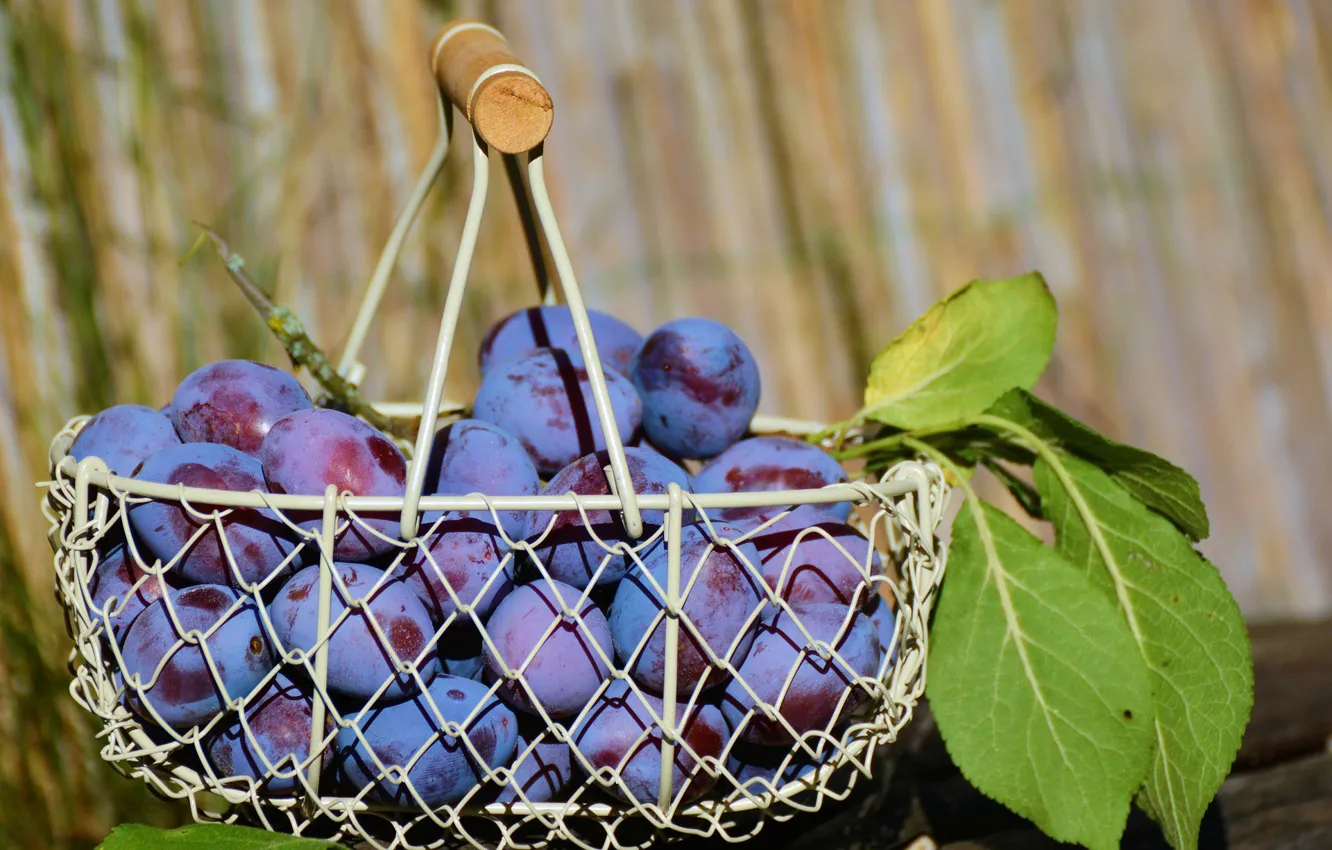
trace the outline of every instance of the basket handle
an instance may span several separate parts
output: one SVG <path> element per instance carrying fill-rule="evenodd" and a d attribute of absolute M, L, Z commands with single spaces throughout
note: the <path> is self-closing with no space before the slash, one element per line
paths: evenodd
<path fill-rule="evenodd" d="M 431 69 L 442 93 L 461 110 L 478 135 L 490 146 L 506 154 L 522 153 L 533 149 L 545 139 L 553 123 L 553 104 L 550 95 L 532 71 L 519 62 L 498 30 L 480 21 L 463 19 L 448 24 L 436 38 L 431 51 Z"/>
<path fill-rule="evenodd" d="M 525 159 L 527 180 L 514 179 L 515 168 L 510 168 L 510 179 L 540 278 L 548 271 L 534 244 L 549 251 L 569 308 L 608 453 L 608 484 L 621 501 L 621 516 L 629 539 L 638 539 L 644 530 L 628 462 L 583 300 L 546 188 L 542 144 L 553 118 L 549 95 L 531 71 L 513 61 L 503 36 L 491 26 L 468 19 L 447 25 L 434 42 L 431 65 L 443 97 L 458 105 L 473 124 L 473 189 L 446 299 L 412 460 L 408 467 L 401 521 L 403 539 L 415 536 L 419 528 L 421 496 L 453 340 L 488 187 L 488 160 L 491 147 L 503 151 L 506 160 Z M 401 240 L 391 241 L 377 271 L 364 299 L 356 328 L 368 324 Z M 398 220 L 404 232 L 441 165 L 448 128 L 446 103 L 442 140 L 419 182 L 408 210 Z M 343 358 L 354 363 L 354 350 Z"/>

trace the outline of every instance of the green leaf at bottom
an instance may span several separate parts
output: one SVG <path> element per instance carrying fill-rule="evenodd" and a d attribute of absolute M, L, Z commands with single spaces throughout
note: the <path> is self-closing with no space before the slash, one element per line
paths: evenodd
<path fill-rule="evenodd" d="M 1152 750 L 1152 709 L 1147 671 L 1121 615 L 1101 591 L 1079 570 L 992 505 L 970 502 L 955 523 L 949 566 L 932 628 L 927 685 L 931 706 L 952 759 L 975 787 L 1034 822 L 1053 838 L 1095 848 L 1118 848 L 1133 795 L 1149 769 Z"/>
<path fill-rule="evenodd" d="M 171 831 L 138 824 L 125 824 L 115 828 L 100 846 L 98 850 L 331 850 L 338 845 L 316 839 L 303 838 L 246 827 L 218 824 L 201 824 L 186 826 Z"/>
<path fill-rule="evenodd" d="M 1156 712 L 1152 730 L 1156 748 L 1153 766 L 1137 802 L 1160 824 L 1170 844 L 1178 850 L 1197 847 L 1200 819 L 1232 765 L 1249 718 L 1253 697 L 1252 661 L 1247 633 L 1237 605 L 1217 570 L 1192 548 L 1185 536 L 1163 517 L 1147 509 L 1097 467 L 1072 457 L 1061 460 L 1074 488 L 1094 521 L 1089 531 L 1074 501 L 1044 460 L 1035 467 L 1035 480 L 1057 535 L 1057 548 L 1106 590 L 1108 599 L 1122 598 L 1138 649 L 1150 668 Z"/>

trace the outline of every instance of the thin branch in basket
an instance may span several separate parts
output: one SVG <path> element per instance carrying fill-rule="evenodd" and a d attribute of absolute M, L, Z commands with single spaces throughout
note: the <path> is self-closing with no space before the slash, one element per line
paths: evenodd
<path fill-rule="evenodd" d="M 322 349 L 311 340 L 299 318 L 289 309 L 276 303 L 249 277 L 243 257 L 231 251 L 225 240 L 209 227 L 199 224 L 203 232 L 200 238 L 211 240 L 229 275 L 261 316 L 282 345 L 295 366 L 304 367 L 328 395 L 321 404 L 361 417 L 376 428 L 403 439 L 412 440 L 415 436 L 415 426 L 410 422 L 385 416 L 360 398 L 357 387 L 341 375 L 329 362 Z"/>

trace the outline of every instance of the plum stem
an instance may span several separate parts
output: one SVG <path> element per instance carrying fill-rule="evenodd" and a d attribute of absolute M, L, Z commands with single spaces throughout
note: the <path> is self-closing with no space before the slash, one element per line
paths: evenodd
<path fill-rule="evenodd" d="M 203 232 L 199 240 L 206 238 L 211 241 L 232 280 L 258 312 L 285 350 L 295 366 L 304 367 L 325 392 L 327 396 L 319 400 L 320 405 L 340 410 L 362 418 L 371 425 L 398 438 L 409 440 L 415 436 L 415 426 L 412 421 L 387 417 L 361 398 L 356 385 L 346 379 L 330 364 L 322 349 L 311 340 L 300 319 L 289 309 L 274 302 L 253 280 L 246 269 L 243 257 L 232 251 L 224 240 L 211 228 L 196 222 Z"/>

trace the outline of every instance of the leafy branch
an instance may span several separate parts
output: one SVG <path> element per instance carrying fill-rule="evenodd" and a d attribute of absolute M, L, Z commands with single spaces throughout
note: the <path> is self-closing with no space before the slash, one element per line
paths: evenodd
<path fill-rule="evenodd" d="M 949 569 L 934 618 L 927 693 L 950 755 L 973 784 L 1059 839 L 1097 848 L 1117 848 L 1133 801 L 1160 824 L 1173 848 L 1195 848 L 1202 814 L 1233 763 L 1252 705 L 1252 659 L 1240 612 L 1219 574 L 1191 545 L 1210 531 L 1197 482 L 1183 470 L 1148 452 L 1109 440 L 1028 391 L 1049 362 L 1058 318 L 1053 300 L 1038 274 L 1007 280 L 973 282 L 937 304 L 873 360 L 862 412 L 816 436 L 841 459 L 863 458 L 872 472 L 907 457 L 923 456 L 938 462 L 964 493 L 967 508 L 955 523 Z M 1048 547 L 1009 516 L 978 496 L 970 480 L 978 468 L 995 476 L 1032 519 L 1052 523 L 1056 543 Z M 1030 482 L 1009 467 L 1030 467 Z"/>
<path fill-rule="evenodd" d="M 288 354 L 294 366 L 303 367 L 328 395 L 321 404 L 361 417 L 375 427 L 402 439 L 413 440 L 417 434 L 412 422 L 386 416 L 360 397 L 358 388 L 335 369 L 319 346 L 312 341 L 299 318 L 289 309 L 274 302 L 250 277 L 243 257 L 232 251 L 224 240 L 212 229 L 200 224 L 202 233 L 191 250 L 191 255 L 205 239 L 211 241 L 232 280 L 258 312 Z"/>

